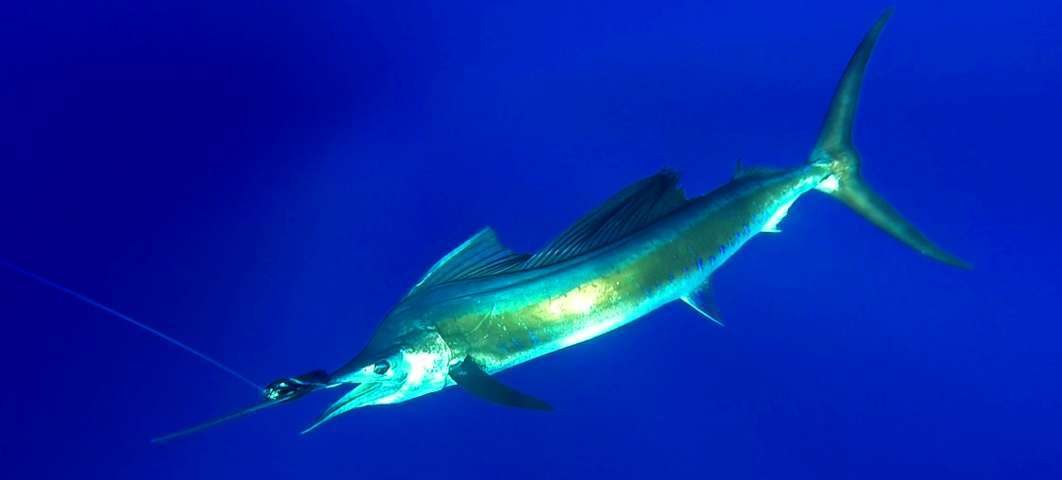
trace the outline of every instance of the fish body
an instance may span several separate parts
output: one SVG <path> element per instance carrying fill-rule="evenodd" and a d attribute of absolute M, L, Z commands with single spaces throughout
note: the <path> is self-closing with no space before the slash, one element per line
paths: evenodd
<path fill-rule="evenodd" d="M 969 265 L 934 244 L 869 187 L 860 174 L 861 157 L 852 143 L 852 127 L 867 61 L 892 11 L 887 11 L 869 30 L 850 59 L 837 86 L 818 139 L 804 164 L 791 169 L 738 169 L 731 181 L 707 194 L 689 199 L 678 187 L 678 176 L 668 170 L 649 177 L 617 193 L 535 254 L 518 254 L 503 246 L 490 228 L 483 229 L 438 261 L 381 322 L 367 345 L 351 360 L 330 374 L 316 372 L 280 379 L 266 388 L 264 402 L 228 418 L 301 397 L 318 389 L 347 388 L 346 394 L 329 407 L 307 431 L 349 411 L 364 406 L 400 403 L 456 385 L 488 401 L 515 407 L 548 410 L 550 404 L 502 384 L 493 374 L 556 351 L 597 337 L 643 317 L 667 303 L 682 300 L 700 315 L 721 324 L 711 293 L 711 274 L 760 232 L 777 232 L 780 221 L 801 196 L 816 189 L 835 198 L 906 245 L 935 260 L 958 268 Z"/>
<path fill-rule="evenodd" d="M 493 374 L 617 329 L 672 301 L 682 300 L 700 314 L 721 324 L 711 293 L 710 276 L 754 236 L 762 232 L 778 232 L 778 225 L 795 201 L 808 192 L 817 189 L 837 199 L 908 246 L 940 262 L 959 267 L 968 266 L 927 239 L 867 185 L 860 174 L 861 157 L 852 143 L 852 127 L 867 60 L 892 11 L 888 11 L 872 26 L 852 56 L 838 84 L 819 137 L 805 164 L 791 169 L 738 169 L 732 181 L 705 195 L 688 200 L 678 187 L 676 174 L 664 171 L 622 190 L 533 255 L 517 254 L 504 247 L 489 228 L 481 231 L 437 262 L 382 322 L 367 346 L 355 358 L 331 374 L 330 385 L 354 385 L 353 389 L 332 405 L 310 429 L 357 407 L 403 402 L 456 384 L 486 400 L 515 407 L 549 409 L 548 403 L 501 384 Z"/>
<path fill-rule="evenodd" d="M 689 201 L 612 245 L 544 267 L 448 283 L 408 296 L 385 321 L 400 324 L 418 324 L 417 319 L 431 319 L 419 325 L 437 329 L 455 358 L 473 357 L 491 374 L 593 338 L 631 322 L 672 301 L 688 298 L 696 291 L 709 289 L 708 277 L 757 233 L 771 231 L 796 199 L 821 184 L 831 174 L 825 166 L 808 165 L 794 170 L 763 175 L 740 176 L 713 192 Z M 675 175 L 665 171 L 647 181 L 674 185 Z"/>

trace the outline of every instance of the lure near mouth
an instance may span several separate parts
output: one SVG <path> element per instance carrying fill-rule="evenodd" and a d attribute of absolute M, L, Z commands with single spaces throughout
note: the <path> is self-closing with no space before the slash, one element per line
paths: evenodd
<path fill-rule="evenodd" d="M 321 388 L 329 388 L 333 385 L 330 382 L 330 377 L 324 370 L 316 370 L 294 377 L 285 377 L 270 383 L 263 391 L 264 400 L 269 401 L 284 401 L 291 400 L 305 395 Z"/>

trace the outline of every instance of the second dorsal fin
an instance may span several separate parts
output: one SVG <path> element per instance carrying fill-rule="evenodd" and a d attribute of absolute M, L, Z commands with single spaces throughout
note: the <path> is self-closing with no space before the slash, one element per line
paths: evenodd
<path fill-rule="evenodd" d="M 547 246 L 529 259 L 523 267 L 534 268 L 555 264 L 602 247 L 628 236 L 686 203 L 685 194 L 677 187 L 678 175 L 674 172 L 666 170 L 631 185 L 613 196 L 602 205 L 582 218 Z"/>
<path fill-rule="evenodd" d="M 751 179 L 766 178 L 783 172 L 784 170 L 776 168 L 752 166 L 752 167 L 746 166 L 740 158 L 736 163 L 732 177 L 734 181 Z"/>
<path fill-rule="evenodd" d="M 519 268 L 528 259 L 528 255 L 514 253 L 500 243 L 492 228 L 485 227 L 435 263 L 424 276 L 409 292 L 408 296 L 428 287 L 451 281 L 490 275 Z"/>

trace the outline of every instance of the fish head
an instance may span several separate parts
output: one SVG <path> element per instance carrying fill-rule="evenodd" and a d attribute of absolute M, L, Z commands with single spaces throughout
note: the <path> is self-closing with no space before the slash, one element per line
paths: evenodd
<path fill-rule="evenodd" d="M 338 416 L 357 408 L 374 405 L 383 405 L 399 403 L 440 390 L 447 385 L 451 350 L 435 330 L 416 330 L 383 345 L 372 345 L 330 376 L 331 386 L 354 385 L 352 389 L 327 409 L 317 421 L 303 433 L 311 430 Z"/>

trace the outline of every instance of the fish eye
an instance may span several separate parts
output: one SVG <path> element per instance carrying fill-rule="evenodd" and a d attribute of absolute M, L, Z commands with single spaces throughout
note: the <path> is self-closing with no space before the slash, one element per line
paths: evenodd
<path fill-rule="evenodd" d="M 390 363 L 386 360 L 382 360 L 375 363 L 373 367 L 374 373 L 381 375 L 386 374 L 390 369 Z"/>

